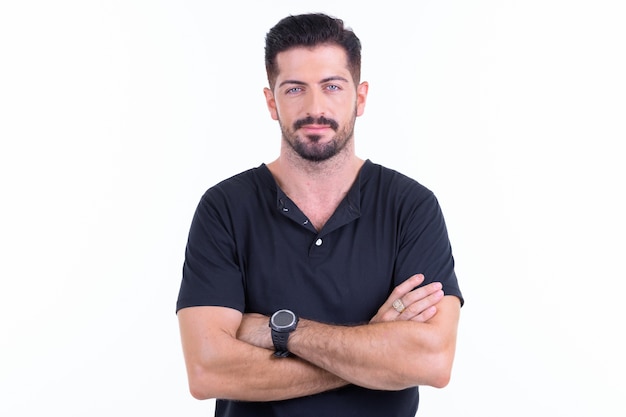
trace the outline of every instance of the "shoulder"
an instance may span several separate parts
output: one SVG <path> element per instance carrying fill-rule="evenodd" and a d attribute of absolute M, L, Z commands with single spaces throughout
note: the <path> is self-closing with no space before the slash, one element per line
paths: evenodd
<path fill-rule="evenodd" d="M 205 191 L 197 205 L 194 217 L 200 222 L 210 218 L 223 220 L 215 220 L 222 223 L 229 219 L 237 221 L 253 214 L 258 216 L 264 207 L 270 207 L 276 198 L 276 186 L 271 174 L 265 165 L 249 169 L 217 183 Z"/>
<path fill-rule="evenodd" d="M 207 194 L 215 191 L 230 192 L 234 192 L 240 189 L 254 189 L 266 186 L 268 187 L 273 185 L 273 179 L 265 164 L 261 164 L 260 166 L 249 169 L 232 176 L 219 182 L 207 190 Z"/>
<path fill-rule="evenodd" d="M 246 170 L 221 181 L 207 189 L 202 198 L 202 202 L 207 201 L 226 200 L 230 202 L 239 202 L 247 200 L 251 200 L 251 196 L 262 194 L 262 190 L 269 191 L 275 190 L 275 183 L 270 173 L 264 163 L 260 166 Z"/>
<path fill-rule="evenodd" d="M 370 190 L 382 198 L 403 201 L 407 203 L 419 204 L 426 201 L 436 201 L 434 194 L 431 190 L 413 178 L 393 169 L 372 162 L 368 159 L 363 167 L 360 179 L 362 192 L 367 192 Z"/>

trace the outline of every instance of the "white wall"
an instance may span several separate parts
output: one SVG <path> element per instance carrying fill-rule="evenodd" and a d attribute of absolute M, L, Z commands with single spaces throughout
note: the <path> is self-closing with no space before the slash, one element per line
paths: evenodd
<path fill-rule="evenodd" d="M 322 10 L 342 17 L 359 34 L 364 46 L 363 75 L 371 84 L 367 111 L 357 124 L 358 154 L 410 174 L 436 192 L 446 215 L 466 304 L 463 310 L 453 382 L 444 390 L 424 389 L 420 415 L 515 416 L 546 415 L 625 416 L 623 293 L 626 275 L 622 267 L 625 248 L 624 155 L 626 100 L 625 7 L 620 0 L 572 1 L 433 1 L 364 3 L 328 1 L 218 2 L 194 1 L 5 1 L 0 4 L 0 416 L 210 415 L 214 403 L 194 401 L 188 394 L 174 310 L 190 218 L 203 191 L 220 179 L 276 157 L 279 133 L 264 106 L 263 42 L 266 31 L 286 14 Z"/>

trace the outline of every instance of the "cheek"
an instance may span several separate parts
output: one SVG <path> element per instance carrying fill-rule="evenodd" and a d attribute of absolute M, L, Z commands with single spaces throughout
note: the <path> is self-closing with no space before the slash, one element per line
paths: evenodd
<path fill-rule="evenodd" d="M 298 119 L 298 115 L 296 110 L 294 109 L 295 105 L 285 105 L 283 102 L 283 106 L 279 105 L 275 108 L 275 120 L 279 120 L 283 125 L 290 126 L 292 125 L 294 121 Z"/>

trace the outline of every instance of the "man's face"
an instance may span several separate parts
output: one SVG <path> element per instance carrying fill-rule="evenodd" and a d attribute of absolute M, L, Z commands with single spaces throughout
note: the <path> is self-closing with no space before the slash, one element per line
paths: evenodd
<path fill-rule="evenodd" d="M 303 159 L 316 162 L 327 160 L 341 151 L 353 140 L 355 119 L 363 113 L 367 91 L 367 82 L 356 87 L 349 70 L 346 53 L 340 46 L 326 45 L 313 48 L 295 48 L 278 54 L 276 60 L 279 72 L 275 84 L 274 90 L 265 89 L 267 104 L 273 119 L 279 121 L 284 141 Z"/>

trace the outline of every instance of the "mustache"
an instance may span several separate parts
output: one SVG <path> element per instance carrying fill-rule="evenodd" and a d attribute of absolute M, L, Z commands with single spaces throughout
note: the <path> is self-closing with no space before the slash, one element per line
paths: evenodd
<path fill-rule="evenodd" d="M 323 116 L 316 118 L 311 117 L 313 116 L 309 116 L 305 118 L 295 121 L 293 127 L 295 131 L 301 128 L 306 125 L 310 125 L 314 124 L 319 125 L 325 125 L 336 131 L 337 131 L 339 126 L 337 122 L 333 119 L 329 119 Z"/>

